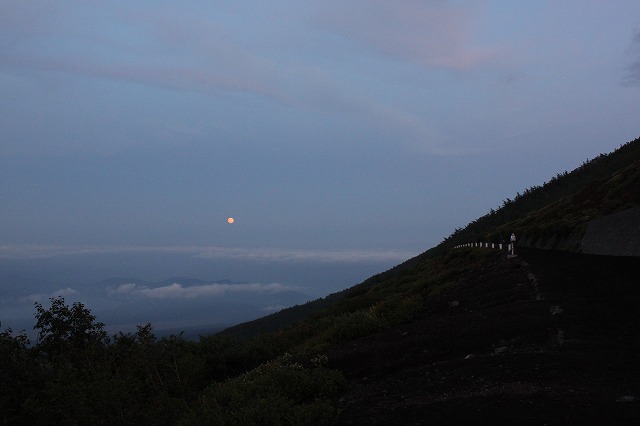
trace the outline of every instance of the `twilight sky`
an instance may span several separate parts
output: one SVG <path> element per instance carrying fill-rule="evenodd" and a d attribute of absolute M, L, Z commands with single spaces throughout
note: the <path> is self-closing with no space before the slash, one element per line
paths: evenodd
<path fill-rule="evenodd" d="M 2 0 L 0 8 L 0 257 L 57 256 L 63 253 L 142 251 L 189 253 L 199 257 L 310 262 L 388 260 L 394 264 L 435 245 L 457 228 L 501 205 L 502 200 L 640 136 L 640 4 L 637 0 L 471 1 L 294 0 L 286 1 L 174 1 Z"/>

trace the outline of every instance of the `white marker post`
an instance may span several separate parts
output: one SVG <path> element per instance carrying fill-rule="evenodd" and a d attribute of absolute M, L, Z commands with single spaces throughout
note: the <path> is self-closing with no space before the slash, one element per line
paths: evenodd
<path fill-rule="evenodd" d="M 510 241 L 509 250 L 511 256 L 515 256 L 515 250 L 516 238 L 515 233 L 512 233 L 510 237 Z"/>

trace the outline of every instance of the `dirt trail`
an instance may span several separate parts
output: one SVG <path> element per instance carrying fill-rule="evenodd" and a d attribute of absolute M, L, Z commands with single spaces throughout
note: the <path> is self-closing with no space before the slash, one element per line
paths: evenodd
<path fill-rule="evenodd" d="M 520 249 L 518 257 L 499 261 L 487 268 L 467 276 L 459 289 L 431 303 L 426 318 L 337 348 L 330 355 L 333 366 L 342 370 L 353 384 L 340 400 L 340 424 L 640 424 L 640 321 L 637 316 L 640 305 L 640 259 L 584 255 Z"/>

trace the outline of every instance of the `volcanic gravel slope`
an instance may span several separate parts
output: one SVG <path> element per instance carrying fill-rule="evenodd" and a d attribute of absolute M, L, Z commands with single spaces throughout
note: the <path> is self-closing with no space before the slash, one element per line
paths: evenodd
<path fill-rule="evenodd" d="M 426 315 L 417 321 L 334 348 L 330 354 L 331 365 L 344 373 L 352 385 L 339 399 L 339 424 L 376 425 L 445 424 L 581 424 L 640 424 L 640 259 L 521 249 L 515 258 L 500 257 L 489 262 L 479 269 L 470 269 L 459 277 L 460 286 L 429 302 Z"/>

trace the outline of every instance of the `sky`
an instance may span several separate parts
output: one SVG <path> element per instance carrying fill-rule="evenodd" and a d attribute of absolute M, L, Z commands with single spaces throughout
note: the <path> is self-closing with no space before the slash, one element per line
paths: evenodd
<path fill-rule="evenodd" d="M 640 136 L 640 4 L 636 0 L 472 1 L 416 0 L 174 1 L 2 0 L 0 12 L 0 259 L 14 261 L 100 254 L 111 255 L 168 253 L 215 262 L 241 261 L 330 268 L 364 264 L 390 266 L 437 245 L 445 237 L 518 193 Z M 275 273 L 265 285 L 279 280 Z"/>

